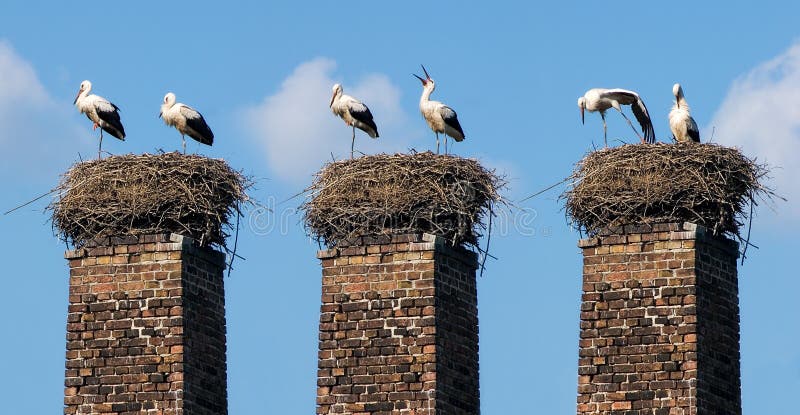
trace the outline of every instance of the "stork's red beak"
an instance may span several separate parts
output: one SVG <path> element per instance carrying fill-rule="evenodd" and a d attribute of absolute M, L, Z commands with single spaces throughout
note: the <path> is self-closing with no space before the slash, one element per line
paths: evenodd
<path fill-rule="evenodd" d="M 336 92 L 333 92 L 333 94 L 329 104 L 329 107 L 332 107 L 332 105 L 336 96 Z"/>
<path fill-rule="evenodd" d="M 582 124 L 585 124 L 584 119 L 585 118 L 584 115 L 584 108 L 582 107 L 580 107 L 581 117 Z"/>
<path fill-rule="evenodd" d="M 422 82 L 423 86 L 427 85 L 428 82 L 432 81 L 432 80 L 424 66 L 425 65 L 421 65 L 421 66 L 426 77 L 425 79 L 415 74 L 412 74 Z"/>
<path fill-rule="evenodd" d="M 421 65 L 422 68 L 426 76 L 427 80 L 430 80 L 431 78 L 428 73 L 424 66 L 425 65 Z"/>
<path fill-rule="evenodd" d="M 80 89 L 77 94 L 73 102 L 73 105 L 75 105 L 77 101 L 77 100 L 80 95 L 82 91 L 82 89 Z"/>

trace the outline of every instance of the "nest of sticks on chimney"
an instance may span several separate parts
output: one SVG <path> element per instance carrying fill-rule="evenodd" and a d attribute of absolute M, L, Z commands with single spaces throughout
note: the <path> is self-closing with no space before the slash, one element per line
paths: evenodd
<path fill-rule="evenodd" d="M 751 218 L 753 206 L 759 201 L 772 199 L 776 194 L 763 183 L 769 172 L 767 166 L 745 157 L 738 149 L 712 144 L 680 143 L 656 143 L 627 145 L 599 150 L 588 154 L 576 165 L 568 180 L 572 183 L 561 196 L 566 205 L 566 212 L 578 229 L 592 235 L 605 228 L 611 228 L 628 224 L 646 224 L 687 221 L 702 225 L 716 234 L 728 234 L 742 240 L 739 228 Z"/>
<path fill-rule="evenodd" d="M 495 203 L 503 203 L 499 192 L 506 184 L 503 179 L 481 165 L 477 160 L 427 152 L 410 154 L 380 154 L 328 163 L 315 176 L 313 183 L 305 191 L 306 199 L 302 206 L 307 229 L 328 247 L 358 236 L 412 233 L 430 233 L 444 237 L 454 245 L 470 245 L 477 248 L 478 239 L 488 226 L 484 221 Z"/>
<path fill-rule="evenodd" d="M 111 156 L 104 159 L 76 163 L 63 176 L 55 190 L 57 195 L 47 208 L 52 214 L 53 227 L 62 239 L 78 247 L 97 237 L 135 235 L 170 232 L 192 237 L 203 246 L 216 245 L 224 248 L 228 232 L 233 229 L 231 218 L 240 213 L 241 204 L 249 200 L 246 191 L 251 185 L 251 181 L 233 169 L 224 160 L 174 153 Z"/>

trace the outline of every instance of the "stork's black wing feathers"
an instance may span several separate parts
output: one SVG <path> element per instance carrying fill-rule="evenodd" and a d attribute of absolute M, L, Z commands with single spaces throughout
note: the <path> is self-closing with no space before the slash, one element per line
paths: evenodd
<path fill-rule="evenodd" d="M 212 145 L 214 137 L 213 133 L 210 128 L 202 117 L 202 116 L 197 118 L 189 118 L 186 122 L 188 127 L 189 127 L 199 134 L 189 134 L 191 137 L 200 142 L 207 145 Z"/>
<path fill-rule="evenodd" d="M 646 143 L 655 143 L 655 136 L 652 122 L 650 118 L 649 113 L 643 101 L 637 95 L 637 100 L 631 106 L 632 111 L 640 124 L 644 135 L 644 139 Z"/>
<path fill-rule="evenodd" d="M 105 123 L 101 123 L 100 127 L 106 132 L 119 139 L 124 141 L 125 137 L 124 127 L 122 125 L 119 113 L 119 108 L 111 102 L 104 102 L 110 105 L 97 105 L 95 109 L 98 116 Z"/>
<path fill-rule="evenodd" d="M 620 104 L 625 105 L 630 105 L 632 110 L 640 125 L 644 134 L 644 140 L 648 143 L 655 143 L 655 136 L 652 123 L 647 108 L 639 95 L 633 91 L 619 88 L 615 88 L 602 91 L 601 96 L 615 100 Z"/>
<path fill-rule="evenodd" d="M 349 111 L 351 116 L 356 120 L 365 125 L 374 131 L 374 137 L 370 131 L 365 131 L 373 138 L 379 137 L 377 126 L 369 109 L 364 103 L 358 102 L 359 103 L 349 106 Z"/>
<path fill-rule="evenodd" d="M 688 135 L 692 140 L 693 141 L 697 143 L 700 143 L 700 134 L 698 130 L 696 129 L 691 129 L 691 128 L 687 130 Z"/>
<path fill-rule="evenodd" d="M 461 136 L 461 138 L 453 137 L 457 141 L 462 141 L 464 136 L 463 130 L 457 118 L 457 113 L 451 108 L 447 106 L 443 106 L 438 110 L 442 116 L 444 123 L 458 132 Z"/>
<path fill-rule="evenodd" d="M 700 143 L 700 134 L 699 129 L 696 122 L 693 117 L 690 116 L 689 119 L 690 122 L 689 127 L 687 130 L 688 135 L 692 140 L 693 141 L 697 143 Z"/>
<path fill-rule="evenodd" d="M 210 128 L 201 114 L 197 111 L 190 107 L 183 105 L 180 109 L 182 114 L 186 120 L 186 126 L 189 127 L 188 135 L 192 138 L 201 143 L 209 146 L 213 144 L 214 135 Z"/>

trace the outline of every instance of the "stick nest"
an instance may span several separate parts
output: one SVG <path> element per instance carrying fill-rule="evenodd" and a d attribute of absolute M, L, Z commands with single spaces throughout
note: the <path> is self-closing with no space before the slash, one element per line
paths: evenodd
<path fill-rule="evenodd" d="M 690 221 L 705 226 L 717 234 L 730 234 L 740 239 L 739 228 L 750 218 L 752 204 L 758 199 L 771 199 L 774 193 L 762 183 L 768 173 L 767 167 L 745 157 L 738 149 L 712 144 L 678 143 L 673 144 L 658 143 L 629 145 L 599 150 L 588 154 L 578 163 L 569 179 L 573 184 L 560 197 L 566 201 L 566 212 L 576 226 L 591 235 L 605 228 L 628 224 Z"/>
<path fill-rule="evenodd" d="M 242 202 L 249 201 L 246 191 L 252 183 L 241 174 L 231 169 L 225 161 L 194 155 L 176 153 L 111 156 L 104 159 L 76 163 L 65 173 L 55 190 L 58 196 L 46 208 L 52 212 L 52 222 L 57 234 L 65 241 L 79 246 L 96 237 L 135 235 L 153 233 L 172 232 L 192 237 L 204 246 L 213 244 L 224 248 L 228 230 L 233 228 L 230 222 L 232 215 L 240 213 L 239 208 Z"/>
<path fill-rule="evenodd" d="M 306 200 L 301 207 L 307 228 L 328 247 L 358 236 L 369 235 L 384 235 L 425 232 L 442 236 L 456 245 L 477 245 L 478 239 L 486 228 L 483 219 L 494 203 L 502 201 L 498 191 L 505 186 L 505 180 L 481 166 L 477 160 L 426 152 L 413 154 L 375 155 L 329 163 L 316 174 L 312 185 L 305 190 Z"/>

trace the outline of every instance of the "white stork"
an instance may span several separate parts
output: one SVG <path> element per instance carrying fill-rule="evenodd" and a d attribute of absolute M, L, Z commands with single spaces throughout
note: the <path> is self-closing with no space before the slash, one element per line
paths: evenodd
<path fill-rule="evenodd" d="M 422 67 L 426 77 L 426 79 L 414 74 L 422 83 L 423 87 L 423 91 L 420 99 L 419 108 L 428 125 L 436 133 L 437 153 L 439 152 L 439 133 L 445 134 L 445 153 L 447 153 L 447 136 L 454 138 L 458 143 L 465 139 L 464 133 L 457 118 L 456 112 L 451 108 L 438 101 L 431 101 L 430 96 L 435 89 L 435 82 L 429 75 L 423 65 Z"/>
<path fill-rule="evenodd" d="M 124 129 L 120 119 L 118 107 L 104 98 L 90 93 L 93 84 L 89 80 L 85 80 L 80 84 L 80 88 L 73 104 L 93 122 L 93 129 L 101 128 L 98 154 L 98 158 L 100 158 L 102 146 L 103 130 L 124 142 L 125 136 Z"/>
<path fill-rule="evenodd" d="M 677 83 L 673 85 L 673 94 L 676 100 L 669 114 L 669 124 L 675 141 L 680 142 L 700 142 L 700 135 L 699 130 L 695 121 L 690 114 L 690 108 L 684 97 L 683 91 L 681 85 Z"/>
<path fill-rule="evenodd" d="M 213 143 L 214 135 L 201 114 L 194 109 L 182 103 L 176 103 L 176 97 L 174 93 L 168 92 L 164 97 L 159 116 L 168 125 L 175 127 L 181 133 L 184 155 L 186 150 L 185 134 L 199 142 L 211 146 Z"/>
<path fill-rule="evenodd" d="M 652 123 L 647 109 L 644 103 L 636 92 L 623 89 L 613 89 L 595 88 L 587 91 L 584 96 L 578 98 L 578 103 L 581 113 L 582 124 L 584 121 L 584 109 L 593 112 L 599 111 L 603 120 L 604 136 L 605 145 L 607 146 L 607 127 L 605 117 L 605 112 L 610 108 L 615 108 L 625 119 L 643 143 L 651 143 L 655 142 L 655 136 Z M 620 105 L 629 105 L 631 108 L 641 127 L 644 137 L 637 132 L 628 118 L 622 111 Z"/>
<path fill-rule="evenodd" d="M 353 158 L 355 134 L 355 127 L 367 133 L 373 139 L 379 137 L 378 131 L 372 115 L 368 107 L 358 100 L 349 95 L 343 94 L 343 87 L 338 83 L 333 85 L 332 91 L 333 93 L 329 106 L 334 114 L 338 116 L 344 121 L 346 125 L 351 126 L 353 130 L 351 146 L 351 158 Z"/>

